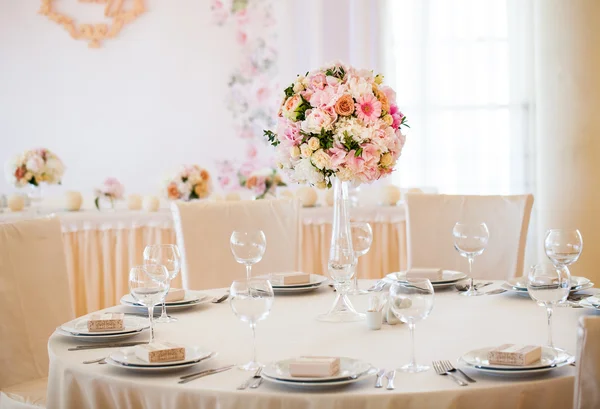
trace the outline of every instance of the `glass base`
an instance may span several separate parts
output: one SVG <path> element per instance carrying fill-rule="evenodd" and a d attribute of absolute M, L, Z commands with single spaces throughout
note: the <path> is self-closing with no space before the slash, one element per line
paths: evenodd
<path fill-rule="evenodd" d="M 430 367 L 426 365 L 410 364 L 406 364 L 399 368 L 398 371 L 410 373 L 416 373 L 428 371 Z"/>
<path fill-rule="evenodd" d="M 336 296 L 333 306 L 327 313 L 318 315 L 317 318 L 319 321 L 330 322 L 351 322 L 363 320 L 365 319 L 366 315 L 357 312 L 352 305 L 346 294 L 343 295 L 338 293 Z"/>
<path fill-rule="evenodd" d="M 478 296 L 483 294 L 479 292 L 475 289 L 470 289 L 466 291 L 464 291 L 459 293 L 459 295 L 464 296 Z"/>
<path fill-rule="evenodd" d="M 255 361 L 251 361 L 247 363 L 242 365 L 237 366 L 238 369 L 246 371 L 256 371 L 258 368 L 263 366 L 263 365 Z"/>
<path fill-rule="evenodd" d="M 159 317 L 154 320 L 155 323 L 169 323 L 176 322 L 179 320 L 175 317 L 171 317 L 167 316 L 165 317 Z"/>

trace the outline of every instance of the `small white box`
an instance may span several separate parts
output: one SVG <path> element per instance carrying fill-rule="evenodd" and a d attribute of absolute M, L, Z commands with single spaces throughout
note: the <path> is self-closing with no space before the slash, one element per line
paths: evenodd
<path fill-rule="evenodd" d="M 407 271 L 406 276 L 409 279 L 427 279 L 431 281 L 437 281 L 443 279 L 443 273 L 442 269 L 436 268 L 415 268 Z"/>
<path fill-rule="evenodd" d="M 504 344 L 488 352 L 488 359 L 491 364 L 525 366 L 540 360 L 542 351 L 540 346 L 524 345 Z"/>
<path fill-rule="evenodd" d="M 163 342 L 161 343 L 157 342 L 155 343 L 138 345 L 134 347 L 135 355 L 140 359 L 145 362 L 153 363 L 162 362 L 180 361 L 185 359 L 185 348 L 168 342 Z"/>
<path fill-rule="evenodd" d="M 182 289 L 171 288 L 167 294 L 165 298 L 165 302 L 175 302 L 184 300 L 185 296 L 185 291 L 186 290 Z"/>
<path fill-rule="evenodd" d="M 306 273 L 298 272 L 294 272 L 292 273 L 288 273 L 284 275 L 283 276 L 283 284 L 286 285 L 291 285 L 308 284 L 310 283 L 311 275 Z"/>
<path fill-rule="evenodd" d="M 300 357 L 290 362 L 289 367 L 290 375 L 294 377 L 326 377 L 334 375 L 338 373 L 340 369 L 340 359 L 333 357 Z"/>
<path fill-rule="evenodd" d="M 87 322 L 87 327 L 89 332 L 98 332 L 107 331 L 120 330 L 124 329 L 124 313 L 104 313 L 102 314 L 92 314 L 89 318 Z"/>

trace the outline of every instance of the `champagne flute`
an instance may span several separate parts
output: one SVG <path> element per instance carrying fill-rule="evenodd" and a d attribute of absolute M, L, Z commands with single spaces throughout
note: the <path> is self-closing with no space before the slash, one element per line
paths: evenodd
<path fill-rule="evenodd" d="M 156 264 L 165 266 L 169 274 L 169 283 L 179 274 L 181 267 L 181 258 L 179 250 L 177 246 L 172 244 L 161 244 L 159 245 L 148 245 L 144 250 L 143 256 L 145 264 Z M 176 317 L 170 317 L 167 315 L 165 297 L 162 302 L 162 312 L 160 317 L 155 321 L 158 323 L 167 323 L 177 321 Z"/>
<path fill-rule="evenodd" d="M 576 262 L 579 258 L 582 252 L 583 242 L 580 231 L 576 229 L 551 229 L 546 232 L 544 244 L 546 254 L 553 264 L 561 266 L 568 266 Z"/>
<path fill-rule="evenodd" d="M 539 264 L 531 267 L 528 277 L 528 282 L 527 287 L 530 297 L 539 304 L 546 308 L 548 325 L 548 346 L 554 348 L 552 336 L 552 317 L 554 305 L 565 301 L 568 296 L 570 289 L 570 274 L 568 268 L 564 266 L 548 264 Z"/>
<path fill-rule="evenodd" d="M 469 273 L 470 281 L 468 290 L 459 294 L 466 296 L 476 296 L 480 294 L 474 287 L 473 280 L 472 266 L 475 257 L 481 255 L 486 248 L 489 238 L 489 232 L 486 223 L 469 223 L 457 222 L 454 227 L 452 232 L 454 241 L 455 248 L 461 256 L 467 258 L 469 263 Z"/>
<path fill-rule="evenodd" d="M 389 301 L 391 309 L 395 316 L 403 322 L 408 324 L 411 338 L 411 362 L 398 369 L 404 372 L 416 373 L 426 371 L 431 368 L 428 366 L 416 364 L 414 334 L 415 322 L 426 319 L 432 310 L 434 302 L 434 290 L 431 282 L 427 279 L 408 279 L 401 281 L 397 281 L 392 284 L 389 290 Z"/>
<path fill-rule="evenodd" d="M 352 240 L 352 247 L 355 253 L 357 260 L 357 266 L 358 264 L 358 259 L 362 256 L 368 253 L 372 244 L 373 236 L 371 225 L 365 222 L 352 222 L 350 225 Z M 364 290 L 360 290 L 358 286 L 358 270 L 357 268 L 353 281 L 353 289 L 348 293 L 351 295 L 356 295 L 367 294 L 368 292 Z"/>
<path fill-rule="evenodd" d="M 146 264 L 142 266 L 136 266 L 131 269 L 129 275 L 129 287 L 132 297 L 138 302 L 148 308 L 150 327 L 150 343 L 154 342 L 154 321 L 153 319 L 154 307 L 162 301 L 168 292 L 169 288 L 169 273 L 164 265 L 152 264 Z"/>
<path fill-rule="evenodd" d="M 241 366 L 240 369 L 251 371 L 255 370 L 262 366 L 257 362 L 256 345 L 256 324 L 260 321 L 266 319 L 270 312 L 274 298 L 273 288 L 267 279 L 254 278 L 243 281 L 234 281 L 231 286 L 230 291 L 230 306 L 234 313 L 240 320 L 249 324 L 253 333 L 253 352 L 251 361 Z"/>
<path fill-rule="evenodd" d="M 241 264 L 245 264 L 246 268 L 246 276 L 247 280 L 251 280 L 251 271 L 252 265 L 257 263 L 262 259 L 266 249 L 266 239 L 265 234 L 260 230 L 255 231 L 234 231 L 230 238 L 230 247 L 236 261 Z"/>

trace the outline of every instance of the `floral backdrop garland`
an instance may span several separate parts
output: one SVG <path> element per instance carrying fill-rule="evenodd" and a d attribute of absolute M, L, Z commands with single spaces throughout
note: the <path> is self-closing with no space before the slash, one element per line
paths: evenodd
<path fill-rule="evenodd" d="M 273 166 L 274 160 L 272 151 L 262 147 L 266 146 L 262 130 L 275 126 L 275 119 L 273 115 L 280 103 L 278 85 L 274 80 L 276 76 L 278 54 L 275 46 L 276 38 L 274 13 L 271 0 L 213 0 L 211 7 L 214 22 L 221 27 L 232 23 L 236 32 L 236 41 L 240 49 L 241 63 L 232 73 L 228 85 L 229 91 L 226 101 L 232 115 L 236 136 L 244 141 L 246 146 L 243 158 L 217 160 L 218 180 L 221 189 L 228 191 L 241 189 L 240 180 L 246 178 L 255 170 Z"/>

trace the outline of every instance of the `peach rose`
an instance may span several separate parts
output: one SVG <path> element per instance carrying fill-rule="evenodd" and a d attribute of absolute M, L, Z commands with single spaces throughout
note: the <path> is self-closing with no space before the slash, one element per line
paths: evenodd
<path fill-rule="evenodd" d="M 167 190 L 168 198 L 172 200 L 179 199 L 180 197 L 179 191 L 176 183 L 174 181 L 167 186 Z"/>
<path fill-rule="evenodd" d="M 207 186 L 203 183 L 199 183 L 194 187 L 194 191 L 196 195 L 200 198 L 203 198 L 208 196 L 208 191 Z"/>
<path fill-rule="evenodd" d="M 257 177 L 255 176 L 249 176 L 246 182 L 246 187 L 249 189 L 253 189 L 257 184 Z"/>
<path fill-rule="evenodd" d="M 351 95 L 345 94 L 339 98 L 336 103 L 334 107 L 336 113 L 341 116 L 349 116 L 354 112 L 355 108 L 354 101 Z"/>
<path fill-rule="evenodd" d="M 209 171 L 207 171 L 203 169 L 200 173 L 201 178 L 204 180 L 209 180 L 210 176 L 208 172 Z"/>
<path fill-rule="evenodd" d="M 388 98 L 386 94 L 382 91 L 375 85 L 374 84 L 372 88 L 374 94 L 378 100 L 382 105 L 382 109 L 385 113 L 389 113 L 390 109 L 390 106 Z"/>

